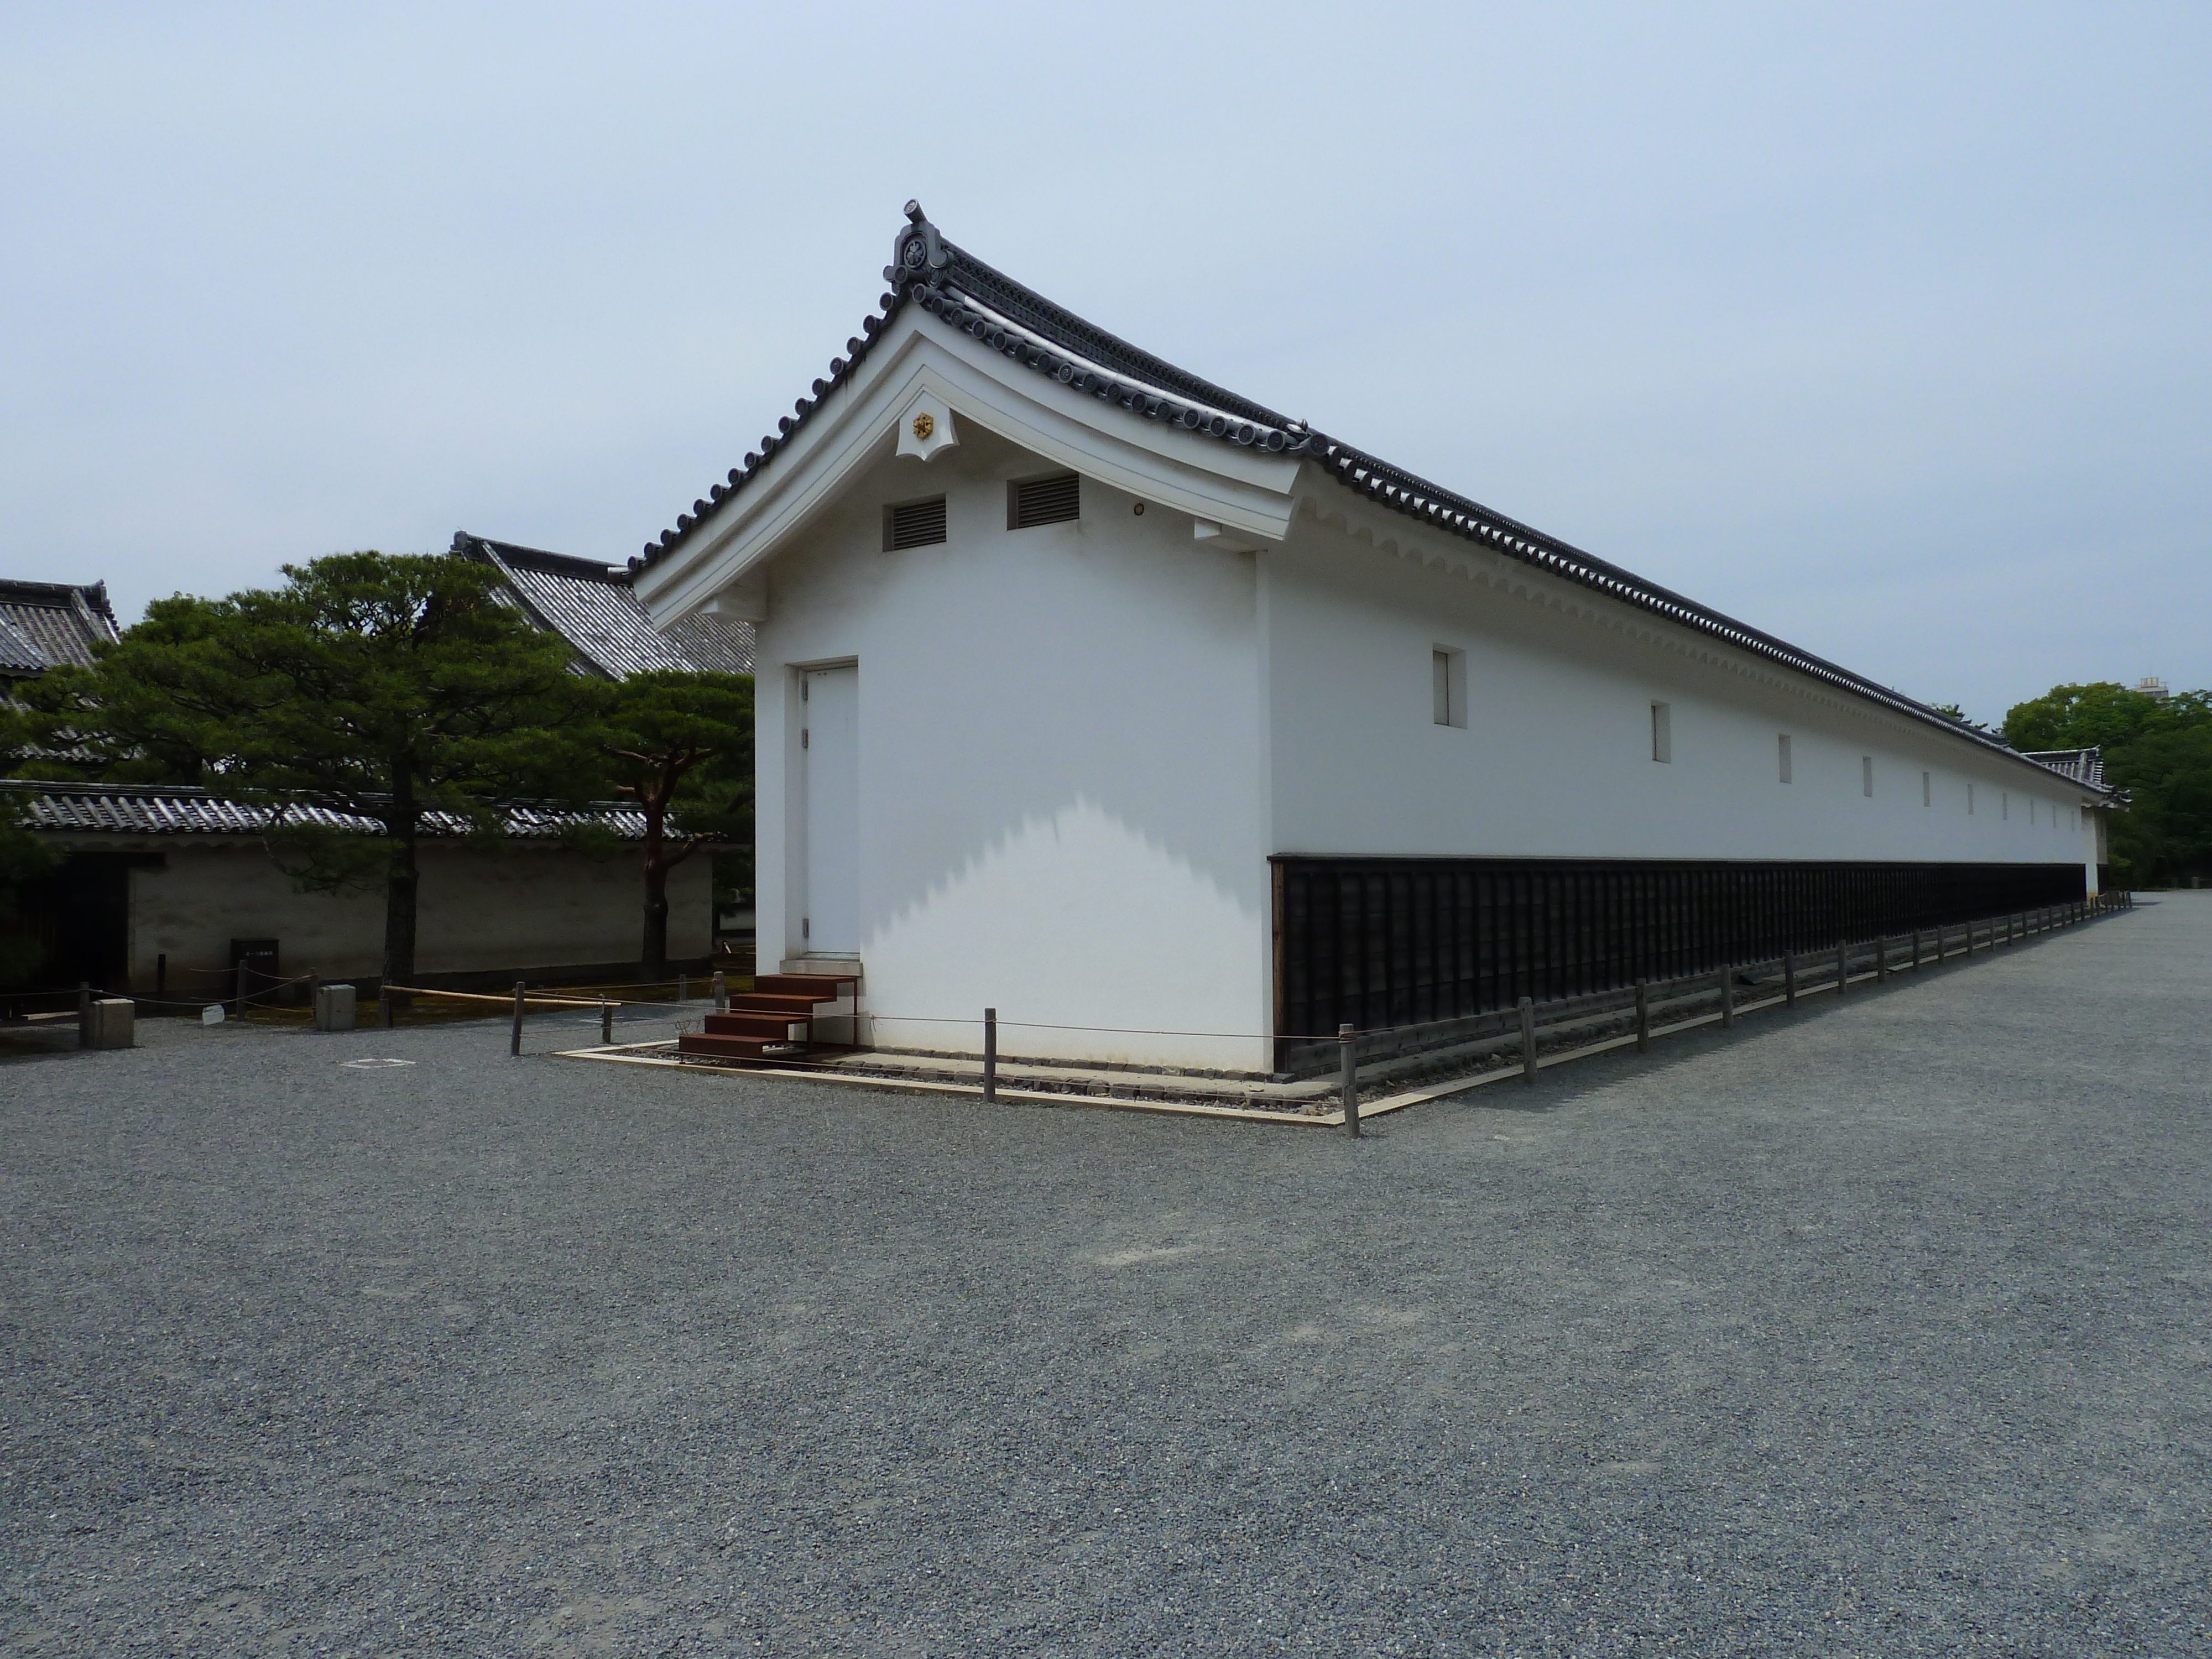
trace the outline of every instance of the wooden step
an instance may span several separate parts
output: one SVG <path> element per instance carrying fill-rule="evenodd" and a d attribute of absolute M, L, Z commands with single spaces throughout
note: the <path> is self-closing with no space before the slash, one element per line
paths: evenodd
<path fill-rule="evenodd" d="M 858 975 L 843 977 L 809 975 L 768 975 L 757 977 L 754 988 L 757 994 L 786 995 L 805 995 L 817 1001 L 835 1001 L 848 994 L 843 988 L 857 985 Z"/>
<path fill-rule="evenodd" d="M 805 1015 L 734 1012 L 728 1013 L 708 1014 L 704 1017 L 704 1030 L 708 1034 L 783 1043 L 793 1042 L 792 1027 L 806 1024 Z"/>
<path fill-rule="evenodd" d="M 753 993 L 731 995 L 728 1012 L 784 1014 L 795 1020 L 810 1019 L 823 1000 L 807 996 Z"/>

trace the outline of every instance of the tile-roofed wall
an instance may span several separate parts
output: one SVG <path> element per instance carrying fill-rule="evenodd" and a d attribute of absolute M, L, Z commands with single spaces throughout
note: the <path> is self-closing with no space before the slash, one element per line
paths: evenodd
<path fill-rule="evenodd" d="M 33 653 L 37 659 L 13 672 L 27 672 L 62 664 L 91 665 L 95 644 L 118 637 L 116 623 L 102 582 L 86 586 L 0 580 L 0 672 L 12 668 L 15 660 Z"/>
<path fill-rule="evenodd" d="M 459 532 L 452 553 L 489 565 L 502 574 L 512 596 L 539 625 L 562 635 L 590 665 L 611 678 L 659 669 L 750 673 L 754 664 L 751 626 L 734 619 L 707 616 L 688 617 L 664 630 L 656 627 L 631 590 L 629 570 Z"/>

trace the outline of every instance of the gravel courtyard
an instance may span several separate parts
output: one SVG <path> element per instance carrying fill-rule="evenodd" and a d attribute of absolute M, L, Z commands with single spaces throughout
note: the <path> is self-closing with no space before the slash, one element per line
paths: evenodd
<path fill-rule="evenodd" d="M 1382 1119 L 1370 1137 L 702 1077 L 507 1054 L 496 1024 L 342 1035 L 149 1024 L 141 1049 L 0 1060 L 5 1163 L 0 1652 L 64 1655 L 945 1654 L 2199 1655 L 2212 1651 L 2212 895 L 2185 894 L 1966 966 L 1545 1075 Z"/>

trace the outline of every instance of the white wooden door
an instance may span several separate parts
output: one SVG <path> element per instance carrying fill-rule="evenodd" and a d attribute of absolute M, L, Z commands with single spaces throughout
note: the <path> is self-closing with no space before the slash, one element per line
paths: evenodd
<path fill-rule="evenodd" d="M 855 666 L 805 672 L 802 677 L 802 768 L 805 781 L 805 893 L 802 922 L 803 948 L 810 953 L 857 956 L 860 949 L 859 868 L 858 672 Z"/>

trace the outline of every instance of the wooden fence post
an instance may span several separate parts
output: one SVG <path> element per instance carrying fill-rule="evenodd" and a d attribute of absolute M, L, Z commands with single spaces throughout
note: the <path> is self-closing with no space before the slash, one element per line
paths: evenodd
<path fill-rule="evenodd" d="M 511 1057 L 519 1057 L 521 1052 L 526 990 L 525 981 L 518 980 L 515 983 L 510 1051 Z"/>
<path fill-rule="evenodd" d="M 1785 952 L 1784 958 L 1784 999 L 1786 1006 L 1794 1007 L 1797 998 L 1796 976 L 1796 966 L 1794 952 Z"/>
<path fill-rule="evenodd" d="M 1639 977 L 1635 983 L 1635 1032 L 1637 1050 L 1640 1054 L 1648 1054 L 1650 1049 L 1650 987 L 1648 979 Z"/>
<path fill-rule="evenodd" d="M 611 1046 L 613 1005 L 603 992 L 599 997 L 600 1007 L 600 1036 L 602 1046 Z"/>
<path fill-rule="evenodd" d="M 1724 966 L 1720 977 L 1722 1023 L 1724 1029 L 1733 1029 L 1735 1023 L 1735 969 L 1732 963 Z"/>
<path fill-rule="evenodd" d="M 983 1098 L 986 1103 L 994 1103 L 997 1079 L 997 1010 L 989 1006 L 984 1012 L 984 1049 L 982 1079 Z"/>
<path fill-rule="evenodd" d="M 1536 1082 L 1538 1068 L 1535 1027 L 1533 998 L 1524 995 L 1518 1000 L 1524 1085 L 1533 1085 Z"/>
<path fill-rule="evenodd" d="M 1837 992 L 1839 996 L 1844 994 L 1847 987 L 1849 962 L 1847 941 L 1839 941 L 1837 951 L 1838 975 Z"/>
<path fill-rule="evenodd" d="M 1340 1024 L 1338 1031 L 1340 1060 L 1340 1086 L 1342 1109 L 1346 1133 L 1353 1139 L 1362 1136 L 1358 1091 L 1358 1067 L 1355 1029 L 1352 1024 Z"/>

